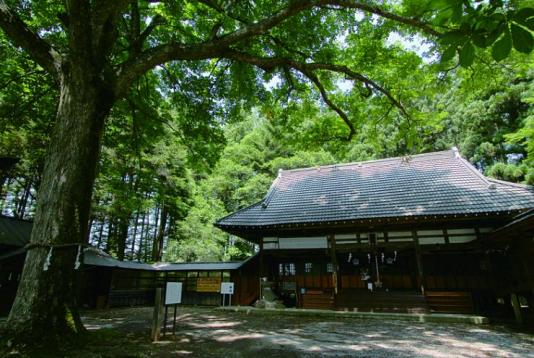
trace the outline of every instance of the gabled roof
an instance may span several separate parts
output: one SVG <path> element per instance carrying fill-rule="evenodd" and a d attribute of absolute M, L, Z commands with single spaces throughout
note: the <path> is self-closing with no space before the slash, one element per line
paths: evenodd
<path fill-rule="evenodd" d="M 457 150 L 453 150 L 364 162 L 281 171 L 263 200 L 219 220 L 215 225 L 223 229 L 249 229 L 297 224 L 324 223 L 365 219 L 457 215 L 472 216 L 488 213 L 492 214 L 523 211 L 534 207 L 534 188 L 529 186 L 505 182 L 484 177 L 478 170 L 460 156 Z"/>

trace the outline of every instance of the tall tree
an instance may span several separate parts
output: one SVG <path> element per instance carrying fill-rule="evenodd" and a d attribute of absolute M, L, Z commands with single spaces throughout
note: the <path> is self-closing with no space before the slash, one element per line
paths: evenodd
<path fill-rule="evenodd" d="M 481 10 L 468 2 L 456 1 L 452 11 L 447 7 L 439 9 L 441 18 L 437 19 L 429 12 L 419 13 L 408 0 L 407 5 L 341 0 L 311 0 L 240 2 L 236 3 L 205 0 L 160 2 L 136 0 L 66 0 L 62 3 L 35 1 L 21 2 L 0 0 L 0 26 L 14 45 L 21 48 L 55 79 L 59 90 L 59 100 L 54 128 L 43 171 L 31 240 L 17 296 L 8 320 L 10 333 L 20 339 L 45 339 L 83 330 L 76 308 L 76 264 L 78 247 L 86 242 L 92 190 L 105 120 L 116 102 L 128 96 L 132 85 L 139 77 L 155 68 L 160 71 L 165 63 L 172 61 L 182 70 L 182 82 L 192 75 L 201 77 L 215 67 L 218 74 L 225 76 L 228 68 L 234 80 L 240 83 L 232 93 L 224 88 L 217 93 L 220 99 L 232 94 L 237 106 L 242 97 L 251 96 L 256 87 L 251 84 L 258 75 L 248 64 L 265 71 L 285 70 L 289 81 L 308 80 L 316 86 L 324 102 L 339 115 L 347 127 L 346 138 L 354 136 L 355 128 L 348 114 L 332 100 L 324 83 L 324 73 L 337 73 L 357 82 L 371 93 L 391 102 L 403 115 L 408 116 L 408 111 L 386 86 L 343 64 L 338 63 L 336 39 L 345 32 L 356 32 L 359 20 L 354 11 L 366 14 L 366 21 L 377 21 L 377 26 L 394 23 L 405 30 L 419 31 L 431 36 L 440 35 L 429 22 L 435 20 L 444 25 L 443 18 L 474 19 L 470 22 L 452 21 L 451 26 L 461 26 L 463 39 L 479 20 L 471 14 Z M 493 19 L 489 22 L 499 25 L 497 38 L 503 34 L 504 45 L 508 46 L 510 26 L 515 43 L 529 45 L 532 39 L 527 29 L 531 13 L 517 19 L 513 16 Z M 467 66 L 473 56 L 471 39 L 461 41 L 460 62 Z M 490 26 L 484 26 L 482 35 L 494 31 Z M 484 45 L 493 43 L 496 38 L 486 38 Z M 528 51 L 531 46 L 521 46 L 521 50 Z"/>

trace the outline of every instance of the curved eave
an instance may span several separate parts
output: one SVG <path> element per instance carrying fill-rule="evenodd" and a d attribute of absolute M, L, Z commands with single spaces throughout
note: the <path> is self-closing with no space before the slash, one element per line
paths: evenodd
<path fill-rule="evenodd" d="M 316 221 L 312 222 L 300 222 L 292 223 L 286 222 L 263 225 L 242 225 L 236 224 L 230 225 L 217 222 L 215 226 L 230 233 L 243 232 L 248 232 L 264 230 L 296 228 L 309 228 L 331 226 L 339 226 L 387 224 L 399 224 L 413 222 L 422 222 L 437 221 L 455 219 L 481 219 L 495 217 L 506 217 L 516 215 L 530 209 L 514 209 L 505 211 L 493 211 L 473 213 L 457 213 L 434 215 L 411 215 L 392 217 L 381 217 L 353 219 Z"/>

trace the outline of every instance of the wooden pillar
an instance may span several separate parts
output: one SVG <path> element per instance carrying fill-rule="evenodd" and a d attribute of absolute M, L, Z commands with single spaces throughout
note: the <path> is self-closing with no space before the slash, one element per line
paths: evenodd
<path fill-rule="evenodd" d="M 263 242 L 263 238 L 262 236 L 259 240 L 259 271 L 258 269 L 259 278 L 258 276 L 259 282 L 259 299 L 262 300 L 263 298 L 263 278 L 265 270 L 264 269 L 264 257 Z"/>
<path fill-rule="evenodd" d="M 514 313 L 516 323 L 521 324 L 523 323 L 522 314 L 520 305 L 519 300 L 517 296 L 517 294 L 513 293 L 511 295 L 511 302 Z"/>
<path fill-rule="evenodd" d="M 260 238 L 259 249 L 259 273 L 260 279 L 264 276 L 265 272 L 264 265 L 264 257 L 263 242 L 263 238 Z"/>
<path fill-rule="evenodd" d="M 329 235 L 328 239 L 330 243 L 330 250 L 331 258 L 333 269 L 332 276 L 334 291 L 334 295 L 337 295 L 338 291 L 338 273 L 339 269 L 337 260 L 336 251 L 336 246 L 335 235 L 331 234 L 333 235 Z"/>
<path fill-rule="evenodd" d="M 419 239 L 417 235 L 417 231 L 413 230 L 412 234 L 414 241 L 414 245 L 415 253 L 417 268 L 417 283 L 420 288 L 423 295 L 425 294 L 424 279 L 424 270 L 422 257 L 421 250 L 419 242 Z"/>

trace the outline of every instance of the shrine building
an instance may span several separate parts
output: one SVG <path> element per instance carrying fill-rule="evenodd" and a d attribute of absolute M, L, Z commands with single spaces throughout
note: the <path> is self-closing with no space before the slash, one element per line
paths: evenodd
<path fill-rule="evenodd" d="M 534 319 L 534 187 L 487 178 L 454 149 L 445 151 L 395 158 L 281 171 L 262 200 L 217 221 L 215 225 L 225 231 L 259 245 L 258 272 L 263 294 L 265 288 L 274 292 L 287 306 L 358 311 L 438 312 L 477 313 L 495 317 L 515 315 L 516 320 Z"/>

